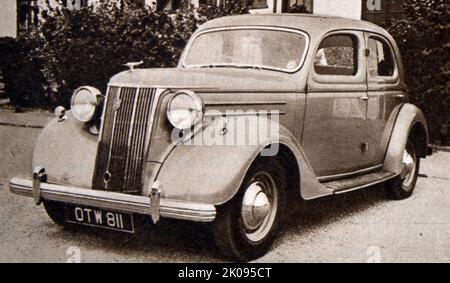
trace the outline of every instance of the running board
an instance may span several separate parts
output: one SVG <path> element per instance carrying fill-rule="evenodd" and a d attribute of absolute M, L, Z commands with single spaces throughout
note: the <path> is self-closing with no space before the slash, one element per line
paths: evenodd
<path fill-rule="evenodd" d="M 336 194 L 340 194 L 361 189 L 369 187 L 389 180 L 397 176 L 394 172 L 386 171 L 378 171 L 376 172 L 351 178 L 341 180 L 329 182 L 323 182 L 322 185 L 328 189 L 332 190 Z"/>

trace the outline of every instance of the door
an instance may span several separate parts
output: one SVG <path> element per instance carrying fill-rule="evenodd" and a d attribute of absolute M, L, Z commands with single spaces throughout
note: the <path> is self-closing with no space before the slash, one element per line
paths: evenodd
<path fill-rule="evenodd" d="M 308 89 L 302 146 L 307 156 L 309 161 L 317 176 L 326 178 L 354 172 L 368 167 L 371 163 L 365 146 L 367 106 L 367 62 L 365 56 L 364 32 L 354 31 L 339 31 L 327 35 L 315 50 L 316 57 L 308 78 Z"/>
<path fill-rule="evenodd" d="M 394 109 L 399 105 L 405 102 L 406 96 L 406 90 L 405 86 L 401 84 L 399 76 L 398 66 L 392 46 L 387 39 L 379 35 L 369 33 L 365 33 L 366 42 L 368 51 L 367 62 L 368 90 L 368 107 L 366 133 L 366 139 L 371 150 L 368 152 L 372 161 L 372 165 L 378 165 L 383 163 L 385 153 L 389 137 L 392 129 L 393 123 L 388 123 L 389 120 L 393 120 L 395 117 Z"/>

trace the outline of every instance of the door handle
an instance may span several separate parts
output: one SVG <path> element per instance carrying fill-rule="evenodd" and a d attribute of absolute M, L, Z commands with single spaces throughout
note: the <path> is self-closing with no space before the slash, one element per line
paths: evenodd
<path fill-rule="evenodd" d="M 404 99 L 405 97 L 405 95 L 401 94 L 397 94 L 399 95 L 394 95 L 394 98 L 400 99 Z"/>
<path fill-rule="evenodd" d="M 371 98 L 368 96 L 362 96 L 364 97 L 360 97 L 359 100 L 363 101 L 367 101 Z"/>

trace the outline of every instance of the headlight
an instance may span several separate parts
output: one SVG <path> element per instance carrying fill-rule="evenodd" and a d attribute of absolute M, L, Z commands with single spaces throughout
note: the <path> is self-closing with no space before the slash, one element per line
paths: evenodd
<path fill-rule="evenodd" d="M 170 123 L 175 127 L 182 130 L 189 129 L 198 123 L 202 121 L 204 108 L 203 103 L 200 97 L 193 92 L 184 90 L 176 93 L 171 99 L 168 104 L 167 111 L 167 116 Z"/>
<path fill-rule="evenodd" d="M 76 89 L 72 97 L 71 104 L 71 108 L 73 116 L 78 120 L 82 122 L 87 122 L 91 121 L 94 117 L 101 97 L 101 92 L 95 88 L 86 86 Z"/>

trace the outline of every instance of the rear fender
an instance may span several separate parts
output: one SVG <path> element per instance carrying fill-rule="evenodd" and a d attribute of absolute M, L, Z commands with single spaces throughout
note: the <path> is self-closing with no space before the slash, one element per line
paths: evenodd
<path fill-rule="evenodd" d="M 424 159 L 427 155 L 428 145 L 428 129 L 426 120 L 421 110 L 411 104 L 404 104 L 400 111 L 393 129 L 389 143 L 384 164 L 384 169 L 395 173 L 400 174 L 402 170 L 402 160 L 404 151 L 409 137 L 413 139 L 418 149 L 419 156 Z"/>

